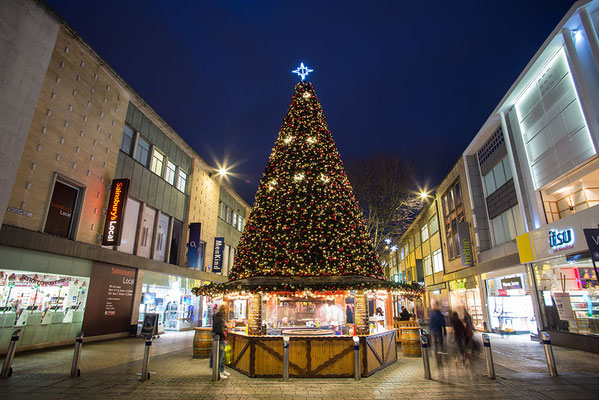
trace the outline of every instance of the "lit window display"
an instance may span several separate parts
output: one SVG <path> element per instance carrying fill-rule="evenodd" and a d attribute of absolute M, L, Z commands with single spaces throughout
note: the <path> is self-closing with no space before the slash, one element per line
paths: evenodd
<path fill-rule="evenodd" d="M 490 316 L 491 330 L 502 333 L 537 333 L 537 328 L 533 305 L 527 278 L 525 273 L 519 273 L 486 280 L 488 297 L 488 307 Z"/>
<path fill-rule="evenodd" d="M 81 329 L 86 303 L 89 284 L 89 278 L 51 274 L 45 274 L 21 271 L 7 270 L 0 270 L 0 348 L 7 348 L 13 330 L 18 327 L 22 330 L 18 346 L 23 347 L 42 343 L 66 341 L 74 339 Z"/>
<path fill-rule="evenodd" d="M 533 264 L 535 278 L 537 283 L 539 301 L 542 312 L 543 324 L 546 329 L 584 334 L 599 335 L 599 286 L 595 269 L 589 258 L 575 261 L 568 261 L 564 256 L 544 262 Z"/>

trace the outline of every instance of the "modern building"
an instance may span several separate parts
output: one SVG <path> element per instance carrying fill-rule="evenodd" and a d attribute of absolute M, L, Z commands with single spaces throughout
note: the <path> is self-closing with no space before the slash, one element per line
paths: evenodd
<path fill-rule="evenodd" d="M 157 314 L 159 331 L 180 331 L 205 324 L 208 307 L 205 299 L 191 295 L 191 288 L 210 281 L 225 281 L 228 268 L 215 273 L 213 266 L 215 237 L 225 237 L 228 248 L 235 249 L 250 207 L 220 178 L 212 174 L 213 169 L 63 21 L 42 1 L 13 0 L 0 4 L 0 19 L 11 39 L 2 42 L 2 54 L 6 56 L 0 78 L 5 84 L 1 92 L 3 157 L 2 180 L 6 189 L 0 197 L 3 218 L 0 234 L 0 352 L 5 351 L 15 325 L 22 328 L 19 350 L 69 343 L 81 329 L 89 341 L 136 334 L 146 314 Z M 219 227 L 220 200 L 226 202 L 236 215 L 233 233 Z M 235 250 L 228 250 L 226 262 L 231 264 Z"/>

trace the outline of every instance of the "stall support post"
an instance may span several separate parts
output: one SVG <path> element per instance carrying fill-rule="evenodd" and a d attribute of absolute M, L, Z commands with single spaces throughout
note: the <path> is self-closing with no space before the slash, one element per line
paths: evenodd
<path fill-rule="evenodd" d="M 487 367 L 488 377 L 490 379 L 495 379 L 495 371 L 493 361 L 490 341 L 489 336 L 488 334 L 483 334 L 482 336 L 486 362 Z"/>
<path fill-rule="evenodd" d="M 425 379 L 431 379 L 431 373 L 429 357 L 429 344 L 428 339 L 426 335 L 426 331 L 422 328 L 420 331 L 420 336 L 422 353 L 424 370 L 424 375 Z"/>
<path fill-rule="evenodd" d="M 361 372 L 360 351 L 360 341 L 358 336 L 353 336 L 353 341 L 354 359 L 355 375 L 354 373 L 355 380 L 360 380 L 361 378 Z"/>
<path fill-rule="evenodd" d="M 216 381 L 220 379 L 219 362 L 219 353 L 220 335 L 213 335 L 212 356 L 212 373 L 211 380 Z"/>
<path fill-rule="evenodd" d="M 83 341 L 84 333 L 85 332 L 81 331 L 76 338 L 73 358 L 71 372 L 70 377 L 72 378 L 80 376 L 80 370 L 79 368 L 81 352 Z"/>
<path fill-rule="evenodd" d="M 354 298 L 355 308 L 355 315 L 356 335 L 369 335 L 368 314 L 366 296 L 364 290 L 356 290 Z"/>
<path fill-rule="evenodd" d="M 144 355 L 141 374 L 141 378 L 140 379 L 142 382 L 150 378 L 149 366 L 150 360 L 150 352 L 152 344 L 153 335 L 151 334 L 146 336 L 145 345 Z"/>
<path fill-rule="evenodd" d="M 542 331 L 541 334 L 542 341 L 544 348 L 548 369 L 550 376 L 554 377 L 558 375 L 555 361 L 549 334 L 546 332 Z"/>
<path fill-rule="evenodd" d="M 4 362 L 1 373 L 1 377 L 6 378 L 12 376 L 12 367 L 11 367 L 14 356 L 16 349 L 17 343 L 19 339 L 21 331 L 22 330 L 18 329 L 13 332 L 11 339 Z"/>
<path fill-rule="evenodd" d="M 287 382 L 288 380 L 289 382 L 289 347 L 290 341 L 288 336 L 283 336 L 283 381 Z"/>

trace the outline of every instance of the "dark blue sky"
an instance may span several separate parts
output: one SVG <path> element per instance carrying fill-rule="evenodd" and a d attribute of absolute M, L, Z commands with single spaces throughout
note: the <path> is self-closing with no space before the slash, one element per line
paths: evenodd
<path fill-rule="evenodd" d="M 310 76 L 343 159 L 382 152 L 398 152 L 413 160 L 418 169 L 418 180 L 422 185 L 437 186 L 528 62 L 573 2 L 552 0 L 452 1 L 261 1 L 97 1 L 47 0 L 50 4 L 129 84 L 211 165 L 227 160 L 242 177 L 232 181 L 235 188 L 251 204 L 298 78 L 289 72 L 302 62 L 315 70 Z"/>

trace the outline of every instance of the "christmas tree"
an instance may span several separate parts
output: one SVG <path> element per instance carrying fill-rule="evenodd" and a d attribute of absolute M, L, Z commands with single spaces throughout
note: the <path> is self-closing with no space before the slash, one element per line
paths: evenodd
<path fill-rule="evenodd" d="M 284 120 L 256 194 L 255 203 L 241 238 L 233 267 L 229 275 L 229 281 L 262 276 L 291 277 L 345 276 L 354 275 L 384 280 L 384 272 L 377 259 L 364 225 L 363 218 L 326 121 L 322 108 L 311 83 L 301 81 L 296 86 L 288 112 Z"/>

